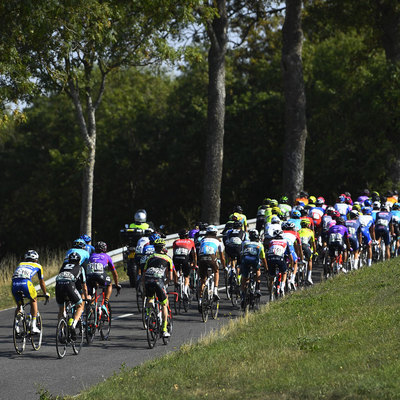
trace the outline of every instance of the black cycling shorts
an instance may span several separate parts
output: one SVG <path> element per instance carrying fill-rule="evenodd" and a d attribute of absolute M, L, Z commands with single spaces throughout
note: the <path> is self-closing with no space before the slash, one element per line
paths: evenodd
<path fill-rule="evenodd" d="M 275 276 L 276 271 L 277 267 L 281 273 L 285 273 L 287 270 L 287 265 L 283 257 L 271 256 L 267 258 L 268 272 L 271 277 Z"/>
<path fill-rule="evenodd" d="M 230 259 L 239 261 L 241 252 L 241 245 L 231 245 L 227 244 L 225 248 L 226 253 L 229 257 Z"/>
<path fill-rule="evenodd" d="M 57 281 L 55 290 L 56 294 L 56 301 L 59 305 L 63 305 L 65 302 L 70 301 L 75 305 L 81 304 L 82 300 L 81 295 L 76 287 L 75 282 L 65 280 L 67 281 Z"/>
<path fill-rule="evenodd" d="M 218 264 L 217 259 L 215 255 L 204 255 L 206 256 L 201 256 L 200 255 L 198 265 L 199 263 L 199 275 L 201 279 L 206 279 L 208 275 L 208 268 L 211 268 L 214 273 L 218 271 Z"/>
<path fill-rule="evenodd" d="M 149 278 L 145 276 L 145 283 L 144 281 L 145 289 L 145 293 L 146 297 L 150 298 L 154 297 L 155 294 L 161 304 L 164 304 L 166 299 L 167 299 L 167 295 L 164 282 L 162 279 Z"/>
<path fill-rule="evenodd" d="M 189 258 L 184 259 L 176 257 L 173 257 L 173 261 L 176 271 L 180 271 L 182 270 L 184 277 L 188 277 L 190 273 L 190 262 Z"/>
<path fill-rule="evenodd" d="M 111 278 L 104 272 L 100 274 L 91 274 L 87 276 L 87 283 L 89 295 L 93 293 L 93 290 L 96 286 L 96 282 L 100 288 L 104 288 L 110 285 L 111 283 Z"/>

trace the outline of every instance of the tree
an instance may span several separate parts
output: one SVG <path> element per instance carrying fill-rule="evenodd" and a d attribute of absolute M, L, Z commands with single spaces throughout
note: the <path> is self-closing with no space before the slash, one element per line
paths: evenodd
<path fill-rule="evenodd" d="M 303 34 L 301 24 L 302 4 L 302 0 L 286 0 L 286 11 L 285 20 L 282 31 L 283 44 L 282 45 L 282 67 L 284 87 L 285 103 L 285 138 L 283 162 L 283 190 L 288 196 L 292 202 L 298 193 L 303 187 L 304 179 L 305 146 L 307 137 L 306 114 L 306 102 L 303 77 L 302 60 L 302 48 Z"/>
<path fill-rule="evenodd" d="M 2 5 L 0 9 L 0 17 L 4 23 L 1 31 L 5 35 L 11 27 L 19 33 L 11 36 L 12 44 L 19 58 L 23 60 L 29 74 L 45 92 L 54 91 L 65 91 L 74 104 L 76 117 L 84 143 L 85 165 L 82 185 L 81 232 L 91 234 L 94 174 L 97 135 L 96 112 L 101 103 L 108 75 L 115 70 L 126 67 L 148 65 L 173 56 L 174 52 L 167 44 L 167 36 L 177 22 L 189 18 L 191 9 L 185 1 L 120 1 L 80 0 L 73 2 L 39 1 L 29 7 L 21 6 L 19 1 L 15 0 Z"/>

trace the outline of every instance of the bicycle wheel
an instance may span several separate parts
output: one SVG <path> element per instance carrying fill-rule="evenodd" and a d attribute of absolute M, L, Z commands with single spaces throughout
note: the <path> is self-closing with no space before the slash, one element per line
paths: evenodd
<path fill-rule="evenodd" d="M 15 349 L 18 354 L 22 354 L 25 348 L 26 340 L 26 324 L 25 315 L 21 313 L 19 313 L 15 316 L 13 324 L 13 341 Z"/>
<path fill-rule="evenodd" d="M 56 349 L 58 357 L 58 358 L 62 358 L 66 355 L 67 339 L 68 329 L 67 322 L 64 318 L 61 318 L 58 323 L 57 325 L 56 332 Z"/>
<path fill-rule="evenodd" d="M 260 309 L 261 300 L 260 295 L 255 294 L 254 297 L 254 310 L 257 311 Z"/>
<path fill-rule="evenodd" d="M 147 325 L 148 315 L 146 313 L 146 309 L 148 308 L 148 304 L 147 297 L 144 297 L 142 311 L 142 320 L 143 328 L 146 329 L 147 329 Z"/>
<path fill-rule="evenodd" d="M 31 333 L 30 337 L 32 348 L 36 351 L 40 349 L 42 341 L 43 331 L 42 319 L 40 314 L 38 310 L 36 320 L 36 325 L 39 330 L 40 328 L 40 333 L 38 334 L 33 334 Z"/>
<path fill-rule="evenodd" d="M 91 305 L 87 307 L 87 310 L 85 314 L 85 335 L 87 344 L 91 344 L 93 341 L 95 335 L 96 329 L 96 309 L 95 305 Z"/>
<path fill-rule="evenodd" d="M 229 266 L 224 270 L 225 286 L 225 290 L 227 299 L 229 300 L 231 299 L 230 284 L 231 279 L 230 272 L 230 266 Z"/>
<path fill-rule="evenodd" d="M 155 345 L 159 335 L 159 330 L 160 330 L 158 318 L 154 309 L 152 309 L 148 317 L 147 322 L 147 326 L 146 330 L 147 336 L 148 345 L 150 349 L 154 348 Z"/>
<path fill-rule="evenodd" d="M 108 340 L 109 338 L 111 328 L 112 314 L 110 303 L 106 303 L 108 304 L 104 304 L 106 311 L 103 307 L 101 318 L 100 327 L 100 333 L 102 340 Z"/>
<path fill-rule="evenodd" d="M 136 297 L 138 312 L 140 313 L 142 312 L 143 304 L 143 292 L 141 284 L 139 282 L 136 293 Z"/>
<path fill-rule="evenodd" d="M 187 293 L 183 297 L 182 303 L 184 311 L 187 312 L 188 312 L 191 300 L 191 294 L 190 287 L 187 288 Z"/>
<path fill-rule="evenodd" d="M 236 276 L 233 276 L 231 281 L 230 290 L 229 288 L 230 292 L 231 301 L 232 305 L 236 308 L 239 306 L 240 298 L 240 294 L 239 287 L 237 283 Z"/>
<path fill-rule="evenodd" d="M 76 336 L 76 340 L 75 340 L 71 342 L 73 351 L 75 355 L 79 354 L 80 351 L 82 346 L 84 337 L 84 333 L 82 323 L 82 319 L 80 318 L 77 323 L 77 324 L 75 328 Z"/>
<path fill-rule="evenodd" d="M 210 300 L 210 303 L 211 315 L 213 319 L 216 319 L 218 315 L 219 307 L 219 300 L 217 300 L 212 297 Z"/>
<path fill-rule="evenodd" d="M 207 322 L 208 318 L 209 310 L 209 299 L 208 288 L 209 287 L 205 286 L 203 292 L 202 298 L 201 309 L 202 318 L 203 322 Z"/>
<path fill-rule="evenodd" d="M 172 323 L 172 319 L 169 314 L 167 318 L 167 330 L 171 335 L 172 333 L 172 329 L 173 325 Z M 169 343 L 170 337 L 162 337 L 164 345 L 167 345 Z"/>

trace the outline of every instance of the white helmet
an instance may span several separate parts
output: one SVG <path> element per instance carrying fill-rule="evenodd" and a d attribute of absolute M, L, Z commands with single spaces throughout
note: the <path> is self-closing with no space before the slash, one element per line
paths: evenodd
<path fill-rule="evenodd" d="M 209 233 L 215 233 L 215 235 L 218 231 L 217 227 L 214 225 L 208 225 L 206 229 L 206 232 Z"/>
<path fill-rule="evenodd" d="M 35 262 L 38 261 L 39 257 L 38 253 L 34 250 L 28 250 L 26 254 L 24 255 L 24 259 L 26 260 L 30 260 Z"/>
<path fill-rule="evenodd" d="M 145 210 L 144 209 L 140 209 L 138 210 L 137 210 L 134 216 L 135 223 L 145 223 L 147 219 L 147 214 Z"/>
<path fill-rule="evenodd" d="M 279 224 L 281 221 L 279 217 L 275 215 L 274 214 L 271 218 L 271 224 Z"/>

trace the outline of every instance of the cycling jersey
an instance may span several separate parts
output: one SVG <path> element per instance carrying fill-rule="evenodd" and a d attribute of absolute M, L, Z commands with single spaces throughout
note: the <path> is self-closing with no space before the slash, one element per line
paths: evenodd
<path fill-rule="evenodd" d="M 360 222 L 357 218 L 356 220 L 349 220 L 345 221 L 345 225 L 347 228 L 349 232 L 349 239 L 351 246 L 353 250 L 358 250 L 359 246 L 359 234 L 361 231 L 361 226 Z"/>
<path fill-rule="evenodd" d="M 235 212 L 228 218 L 231 220 L 233 220 L 235 216 L 237 220 L 242 223 L 243 230 L 247 228 L 247 217 L 243 214 L 236 212 Z"/>
<path fill-rule="evenodd" d="M 274 236 L 274 232 L 277 230 L 281 230 L 281 223 L 268 223 L 265 225 L 264 232 L 264 236 L 266 239 L 270 239 Z"/>
<path fill-rule="evenodd" d="M 90 256 L 87 250 L 82 249 L 70 248 L 66 253 L 64 258 L 64 262 L 68 262 L 68 258 L 71 253 L 75 252 L 79 254 L 81 258 L 80 259 L 80 265 L 86 266 L 89 260 Z"/>
<path fill-rule="evenodd" d="M 295 230 L 297 231 L 301 229 L 301 223 L 299 218 L 291 218 L 287 221 L 294 224 L 295 226 Z"/>
<path fill-rule="evenodd" d="M 321 226 L 322 220 L 322 216 L 324 215 L 324 211 L 322 208 L 318 207 L 314 207 L 309 210 L 308 215 L 313 220 L 314 224 L 317 228 Z"/>
<path fill-rule="evenodd" d="M 270 241 L 267 256 L 268 269 L 270 277 L 275 275 L 276 268 L 279 268 L 280 273 L 285 273 L 287 269 L 286 263 L 283 256 L 290 254 L 290 251 L 288 241 L 283 238 L 281 239 L 273 239 Z"/>
<path fill-rule="evenodd" d="M 243 241 L 247 238 L 246 233 L 241 229 L 232 229 L 227 232 L 227 233 L 225 241 L 225 250 L 228 255 L 231 259 L 238 259 L 240 256 L 241 249 Z"/>
<path fill-rule="evenodd" d="M 181 268 L 185 277 L 189 276 L 190 270 L 190 264 L 194 259 L 194 252 L 196 251 L 194 242 L 190 239 L 176 239 L 173 244 L 173 261 L 175 265 L 177 270 Z"/>
<path fill-rule="evenodd" d="M 315 243 L 315 237 L 314 233 L 311 229 L 307 228 L 301 228 L 298 233 L 300 238 L 304 256 L 307 261 L 309 261 L 310 260 L 313 253 L 313 248 L 312 244 Z"/>
<path fill-rule="evenodd" d="M 86 278 L 85 271 L 82 265 L 75 263 L 71 263 L 65 260 L 56 278 L 56 300 L 59 305 L 61 305 L 69 299 L 73 304 L 77 305 L 82 302 L 80 291 L 82 288 L 82 283 L 86 283 Z"/>
<path fill-rule="evenodd" d="M 278 207 L 280 208 L 282 215 L 285 219 L 289 217 L 292 210 L 292 207 L 290 205 L 286 204 L 279 204 Z"/>
<path fill-rule="evenodd" d="M 145 236 L 143 237 L 142 237 L 138 240 L 135 251 L 135 254 L 140 256 L 144 254 L 143 252 L 144 246 L 150 243 L 149 237 Z"/>
<path fill-rule="evenodd" d="M 344 203 L 337 203 L 334 205 L 334 209 L 340 213 L 342 217 L 346 220 L 347 219 L 347 215 L 351 208 L 348 204 Z"/>
<path fill-rule="evenodd" d="M 361 229 L 361 231 L 363 238 L 364 243 L 368 244 L 371 243 L 372 237 L 371 239 L 370 229 L 372 225 L 373 227 L 374 221 L 373 216 L 369 215 L 360 215 L 359 218 Z"/>
<path fill-rule="evenodd" d="M 329 245 L 334 244 L 339 244 L 343 245 L 346 238 L 348 238 L 348 230 L 345 226 L 341 225 L 332 225 L 328 232 L 328 239 Z"/>
<path fill-rule="evenodd" d="M 375 218 L 375 235 L 377 240 L 381 238 L 383 238 L 384 241 L 386 246 L 388 246 L 390 242 L 390 225 L 392 222 L 392 213 L 390 212 L 384 211 L 380 211 L 375 214 L 374 220 Z"/>
<path fill-rule="evenodd" d="M 215 237 L 211 237 L 206 235 L 202 240 L 200 244 L 199 253 L 199 274 L 202 279 L 206 279 L 208 272 L 208 268 L 212 269 L 214 273 L 218 270 L 217 254 L 218 252 L 222 253 L 224 250 L 224 245 L 220 240 Z"/>
<path fill-rule="evenodd" d="M 300 246 L 300 237 L 298 232 L 296 231 L 284 231 L 283 233 L 283 237 L 288 241 L 290 249 L 294 262 L 296 262 L 298 258 L 294 245 L 296 241 Z"/>
<path fill-rule="evenodd" d="M 247 279 L 249 275 L 250 269 L 252 267 L 259 269 L 260 265 L 260 259 L 264 259 L 265 255 L 264 246 L 260 242 L 256 241 L 243 241 L 241 248 L 241 257 L 240 272 L 244 279 Z"/>
<path fill-rule="evenodd" d="M 17 292 L 22 292 L 25 297 L 32 300 L 37 297 L 37 293 L 35 288 L 32 283 L 32 278 L 37 274 L 40 280 L 44 278 L 42 265 L 34 262 L 22 261 L 24 262 L 19 263 L 12 277 L 12 293 L 14 297 L 17 304 L 22 300 L 22 296 Z"/>
<path fill-rule="evenodd" d="M 146 280 L 150 279 L 157 280 L 163 280 L 165 276 L 166 270 L 174 270 L 174 265 L 172 259 L 168 255 L 159 253 L 155 253 L 150 255 L 146 262 L 144 269 L 145 277 Z"/>

